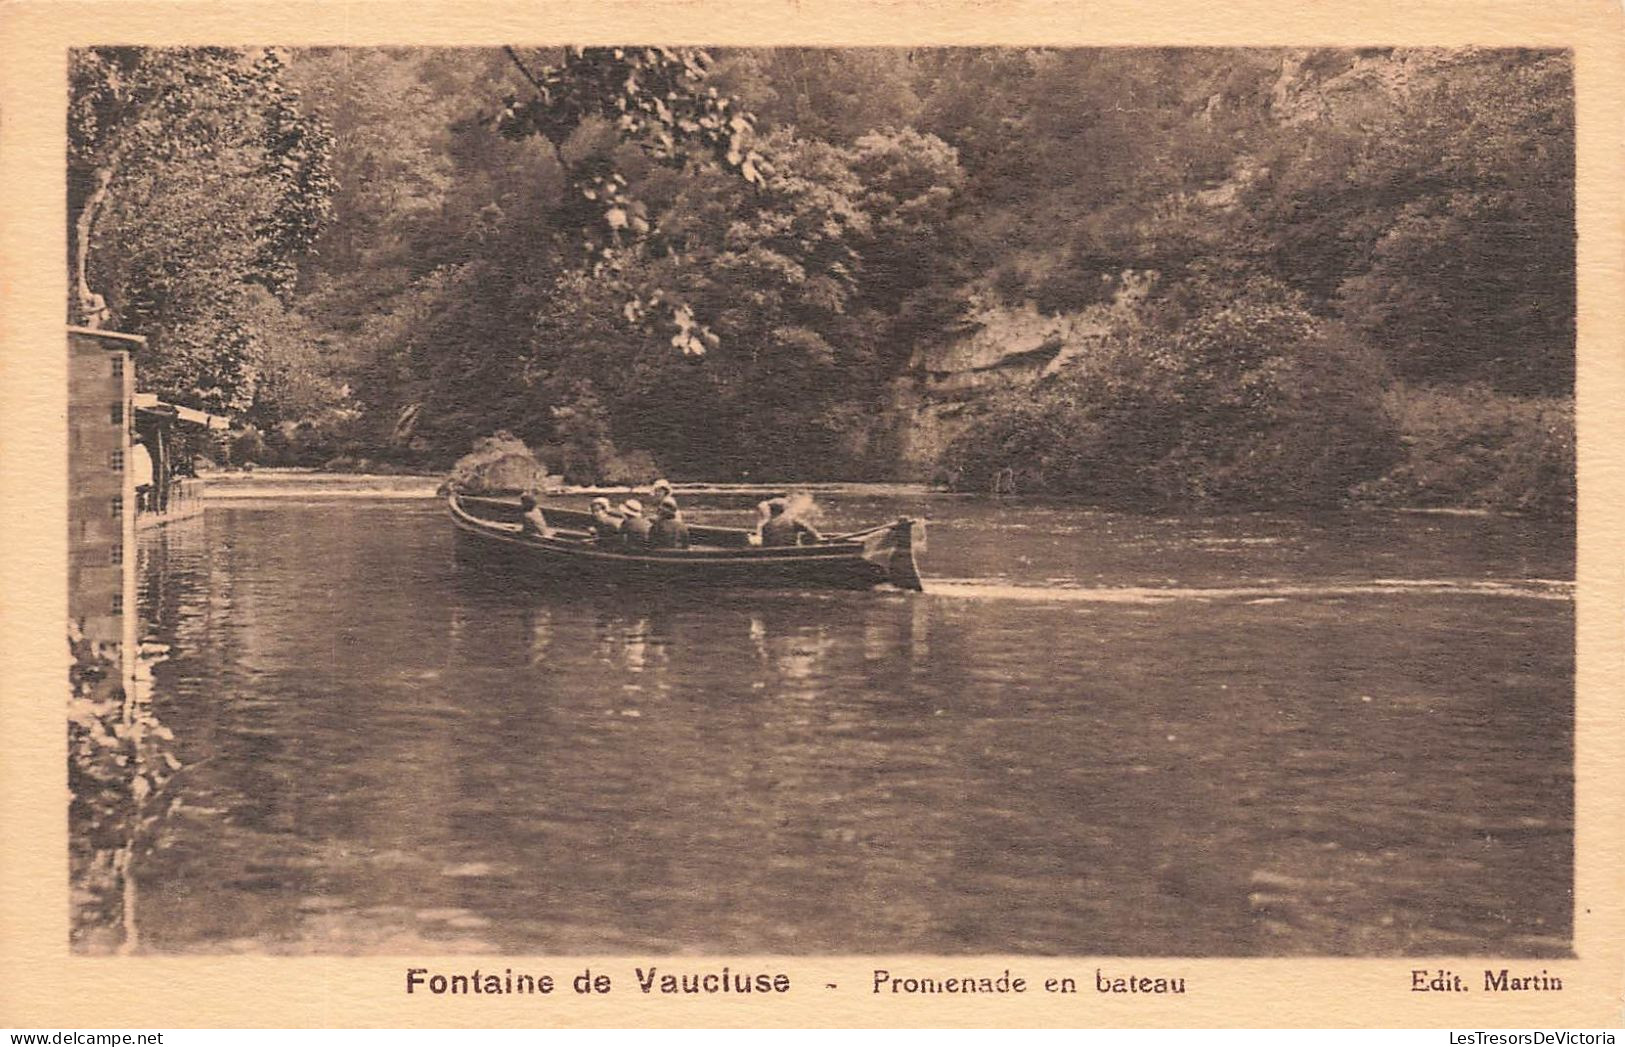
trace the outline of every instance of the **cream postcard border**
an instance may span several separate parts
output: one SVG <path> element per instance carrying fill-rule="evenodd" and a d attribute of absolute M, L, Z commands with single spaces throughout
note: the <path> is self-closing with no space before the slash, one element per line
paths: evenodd
<path fill-rule="evenodd" d="M 1625 402 L 1625 207 L 1624 17 L 1618 0 L 1376 3 L 1344 0 L 1182 0 L 1153 4 L 1003 0 L 621 0 L 617 2 L 199 2 L 192 0 L 33 1 L 0 5 L 0 506 L 0 726 L 0 1026 L 43 1029 L 232 1027 L 901 1026 L 1618 1028 L 1625 1023 L 1625 617 L 1621 407 Z M 468 45 L 628 42 L 734 45 L 1487 45 L 1573 48 L 1576 60 L 1579 240 L 1579 481 L 1575 958 L 1507 966 L 1545 968 L 1565 981 L 1560 993 L 1410 993 L 1412 968 L 1484 969 L 1491 958 L 1231 959 L 989 957 L 526 957 L 524 969 L 567 979 L 587 966 L 616 975 L 610 996 L 445 996 L 405 995 L 407 966 L 463 971 L 480 964 L 476 957 L 83 957 L 69 954 L 64 705 L 66 690 L 65 133 L 67 48 L 97 44 Z M 631 968 L 652 962 L 665 968 L 785 970 L 795 986 L 785 997 L 664 998 L 637 993 Z M 1011 969 L 1034 987 L 1021 997 L 939 996 L 896 998 L 868 993 L 871 970 L 943 977 Z M 1094 969 L 1187 977 L 1184 997 L 1105 997 L 1091 989 Z M 1071 997 L 1041 992 L 1044 977 L 1075 976 L 1083 992 Z"/>

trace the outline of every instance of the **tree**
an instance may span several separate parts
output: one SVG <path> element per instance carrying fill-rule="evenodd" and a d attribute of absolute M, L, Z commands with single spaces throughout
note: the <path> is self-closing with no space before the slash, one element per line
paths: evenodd
<path fill-rule="evenodd" d="M 149 337 L 149 354 L 140 362 L 152 388 L 177 399 L 217 410 L 242 409 L 252 400 L 263 332 L 253 321 L 255 287 L 285 303 L 294 291 L 299 257 L 311 248 L 328 213 L 332 181 L 327 165 L 329 142 L 324 125 L 301 111 L 297 94 L 285 84 L 280 55 L 221 48 L 96 48 L 73 51 L 71 58 L 69 180 L 71 320 L 95 326 L 110 321 Z"/>
<path fill-rule="evenodd" d="M 869 219 L 857 202 L 862 188 L 843 149 L 778 133 L 763 142 L 776 161 L 760 192 L 701 179 L 691 182 L 660 220 L 660 235 L 675 246 L 682 263 L 669 265 L 669 279 L 698 314 L 713 317 L 719 350 L 709 360 L 738 420 L 729 472 L 758 474 L 777 463 L 814 461 L 831 434 L 817 423 L 821 411 L 841 388 L 864 374 L 871 343 L 854 324 L 850 309 L 859 285 L 862 263 L 856 246 L 870 231 Z"/>
<path fill-rule="evenodd" d="M 915 90 L 917 72 L 911 52 L 893 48 L 765 48 L 720 50 L 711 80 L 756 116 L 763 130 L 784 129 L 801 136 L 849 148 L 863 135 L 885 129 L 913 126 L 918 121 L 922 103 Z"/>
<path fill-rule="evenodd" d="M 451 163 L 445 141 L 453 116 L 421 81 L 421 55 L 372 49 L 342 48 L 297 52 L 290 63 L 291 79 L 300 89 L 304 105 L 326 123 L 332 136 L 331 164 L 336 184 L 331 198 L 332 216 L 307 264 L 315 271 L 309 290 L 326 291 L 326 278 L 363 270 L 387 270 L 395 259 L 378 258 L 378 253 L 399 244 L 399 230 L 438 208 L 449 184 Z"/>
<path fill-rule="evenodd" d="M 868 232 L 857 244 L 864 264 L 859 303 L 876 325 L 879 372 L 868 376 L 878 390 L 904 365 L 919 344 L 939 340 L 955 330 L 966 305 L 961 290 L 969 275 L 964 234 L 955 219 L 962 201 L 965 179 L 957 151 L 939 138 L 908 128 L 886 128 L 859 136 L 851 150 L 850 166 L 862 187 L 857 203 L 869 220 Z"/>
<path fill-rule="evenodd" d="M 1385 349 L 1393 366 L 1403 376 L 1429 382 L 1476 380 L 1519 394 L 1569 393 L 1574 381 L 1575 292 L 1574 142 L 1571 63 L 1567 54 L 1493 51 L 1443 55 L 1376 137 L 1377 149 L 1354 174 L 1362 184 L 1379 186 L 1392 200 L 1389 220 L 1371 242 L 1371 265 L 1339 286 L 1339 306 L 1358 331 Z"/>
<path fill-rule="evenodd" d="M 566 172 L 566 205 L 559 214 L 565 231 L 578 237 L 598 275 L 613 279 L 625 269 L 624 250 L 641 247 L 652 228 L 647 205 L 629 193 L 627 178 L 617 167 L 615 153 L 609 148 L 590 148 L 573 156 L 565 147 L 596 122 L 612 128 L 618 137 L 658 163 L 682 170 L 706 159 L 749 184 L 763 186 L 772 169 L 751 144 L 755 118 L 705 82 L 712 59 L 703 50 L 654 47 L 567 48 L 561 61 L 531 70 L 511 47 L 506 51 L 534 89 L 536 95 L 526 101 L 509 95 L 496 119 L 497 129 L 511 138 L 539 135 L 553 145 Z M 715 338 L 679 301 L 662 300 L 673 328 L 672 344 L 686 354 L 702 355 Z"/>
<path fill-rule="evenodd" d="M 438 460 L 499 424 L 535 443 L 571 448 L 583 471 L 640 448 L 688 475 L 887 475 L 889 430 L 910 424 L 891 402 L 898 378 L 918 377 L 928 399 L 951 394 L 911 369 L 920 349 L 957 343 L 984 312 L 1039 310 L 1036 326 L 1080 331 L 1130 283 L 1160 288 L 1139 312 L 1144 346 L 1199 348 L 1185 325 L 1205 284 L 1239 288 L 1261 275 L 1288 289 L 1331 359 L 1349 362 L 1370 344 L 1400 379 L 1443 386 L 1482 379 L 1503 392 L 1567 392 L 1572 358 L 1572 126 L 1567 58 L 1538 51 L 1363 49 L 721 49 L 604 48 L 579 51 L 320 50 L 295 54 L 287 78 L 335 129 L 340 213 L 303 263 L 295 298 L 317 350 L 271 376 L 266 337 L 242 358 L 262 371 L 256 412 L 302 411 L 323 388 L 350 389 L 379 443 Z M 1155 383 L 1116 382 L 1121 411 L 1091 410 L 1097 423 L 1131 432 Z M 186 190 L 188 210 L 248 208 L 248 188 L 219 182 Z M 1292 386 L 1333 414 L 1357 368 L 1336 365 L 1323 394 Z M 187 229 L 136 216 L 141 239 L 186 241 Z M 518 83 L 514 98 L 482 121 L 468 117 Z M 1310 353 L 1289 369 L 1308 384 Z M 973 415 L 985 393 L 960 389 Z"/>

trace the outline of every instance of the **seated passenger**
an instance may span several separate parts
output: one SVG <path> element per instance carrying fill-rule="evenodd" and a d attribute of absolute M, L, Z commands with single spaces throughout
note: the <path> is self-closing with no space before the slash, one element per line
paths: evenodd
<path fill-rule="evenodd" d="M 598 497 L 591 500 L 590 511 L 595 537 L 602 541 L 617 538 L 621 532 L 622 516 L 612 510 L 608 498 Z"/>
<path fill-rule="evenodd" d="M 686 549 L 690 543 L 688 528 L 682 518 L 675 499 L 667 495 L 660 503 L 658 509 L 658 519 L 651 530 L 650 541 L 655 548 Z"/>
<path fill-rule="evenodd" d="M 760 527 L 763 546 L 793 546 L 821 542 L 822 537 L 816 529 L 788 512 L 788 499 L 776 498 L 769 502 L 769 519 Z"/>
<path fill-rule="evenodd" d="M 520 496 L 521 519 L 520 524 L 520 534 L 551 537 L 553 533 L 535 499 L 531 494 L 526 493 Z"/>
<path fill-rule="evenodd" d="M 668 499 L 673 497 L 672 485 L 666 479 L 657 479 L 651 486 L 651 497 L 653 505 L 658 506 Z"/>
<path fill-rule="evenodd" d="M 757 503 L 757 519 L 753 530 L 748 536 L 747 541 L 750 546 L 761 546 L 763 542 L 763 528 L 771 515 L 770 501 L 765 500 Z"/>
<path fill-rule="evenodd" d="M 652 522 L 644 516 L 642 504 L 636 499 L 627 499 L 621 506 L 622 520 L 620 526 L 620 534 L 625 545 L 632 548 L 647 546 L 652 528 Z"/>

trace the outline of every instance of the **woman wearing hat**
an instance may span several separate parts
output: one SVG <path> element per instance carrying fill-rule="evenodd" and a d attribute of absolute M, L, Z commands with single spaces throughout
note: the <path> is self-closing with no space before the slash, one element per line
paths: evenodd
<path fill-rule="evenodd" d="M 601 541 L 611 540 L 619 537 L 621 531 L 622 517 L 611 509 L 609 500 L 604 497 L 595 497 L 590 504 L 590 510 L 595 536 Z"/>
<path fill-rule="evenodd" d="M 625 544 L 631 549 L 648 546 L 653 523 L 644 516 L 641 502 L 634 498 L 628 498 L 620 507 L 622 518 L 619 531 Z"/>
<path fill-rule="evenodd" d="M 675 499 L 667 495 L 659 504 L 657 520 L 653 526 L 650 537 L 652 546 L 659 548 L 682 549 L 689 547 L 689 533 L 686 524 L 682 519 Z"/>

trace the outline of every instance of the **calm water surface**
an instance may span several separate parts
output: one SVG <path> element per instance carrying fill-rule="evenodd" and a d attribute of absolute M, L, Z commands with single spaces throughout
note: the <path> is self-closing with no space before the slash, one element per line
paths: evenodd
<path fill-rule="evenodd" d="M 143 949 L 160 952 L 858 953 L 1253 954 L 1567 953 L 1571 931 L 1573 694 L 1572 536 L 1557 528 L 1495 517 L 1375 513 L 1165 519 L 924 495 L 827 498 L 825 524 L 835 530 L 912 511 L 932 518 L 926 592 L 561 595 L 456 567 L 438 502 L 239 500 L 144 538 L 142 573 L 150 640 L 171 648 L 154 673 L 156 712 L 177 734 L 179 807 L 140 870 L 135 915 Z M 699 519 L 744 521 L 745 510 L 696 506 Z"/>

